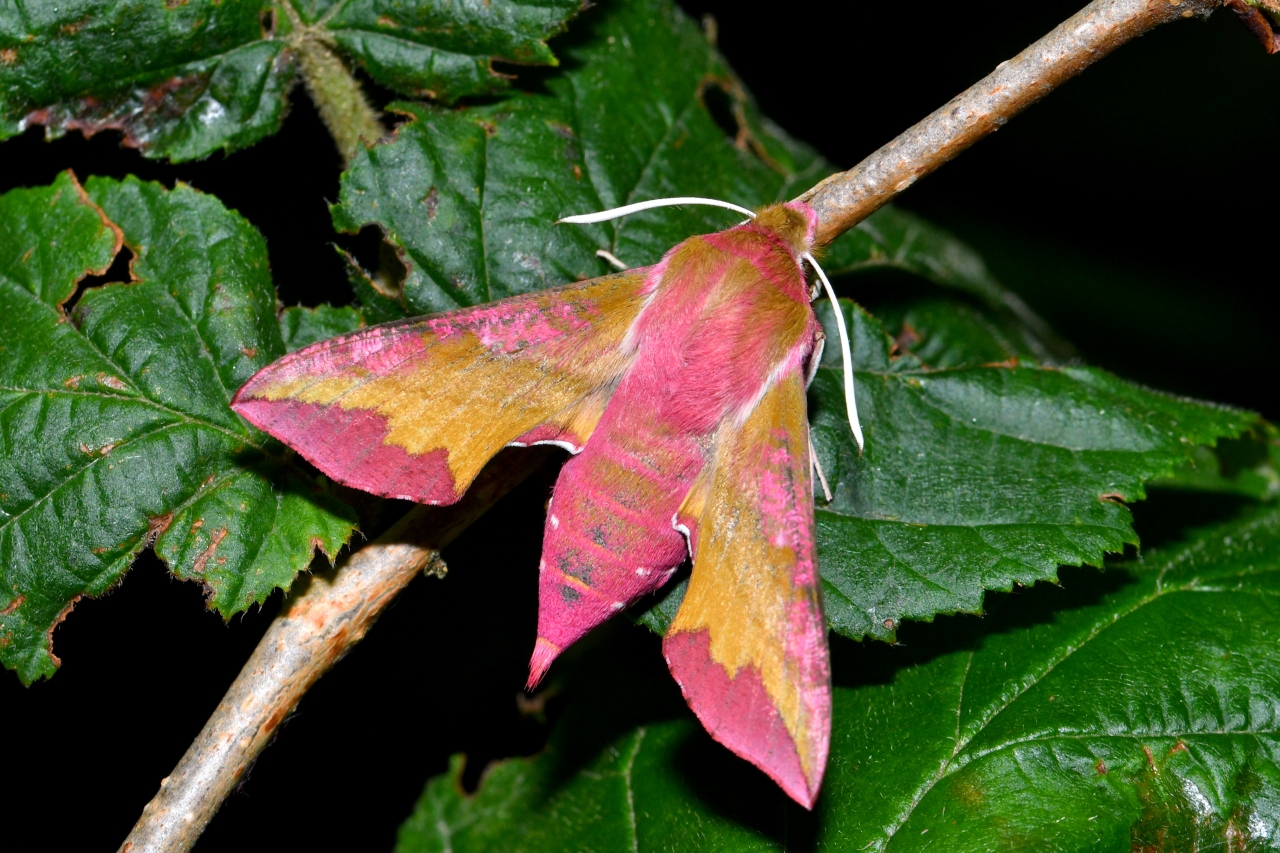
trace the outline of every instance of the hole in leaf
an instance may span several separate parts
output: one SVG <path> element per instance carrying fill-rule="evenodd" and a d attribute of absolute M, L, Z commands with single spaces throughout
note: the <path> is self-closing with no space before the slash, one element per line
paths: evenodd
<path fill-rule="evenodd" d="M 407 273 L 406 267 L 392 244 L 384 238 L 382 230 L 377 225 L 367 225 L 355 235 L 342 235 L 336 242 L 365 272 L 370 283 L 378 292 L 390 299 L 399 300 Z"/>
<path fill-rule="evenodd" d="M 115 283 L 125 283 L 133 281 L 130 268 L 134 255 L 128 247 L 122 247 L 107 270 L 100 275 L 89 274 L 79 280 L 75 291 L 63 305 L 63 312 L 70 315 L 85 291 L 92 288 Z"/>
<path fill-rule="evenodd" d="M 735 105 L 733 100 L 721 81 L 705 81 L 700 93 L 703 105 L 712 119 L 725 135 L 727 139 L 739 146 L 739 122 L 734 109 Z"/>
<path fill-rule="evenodd" d="M 267 9 L 262 12 L 260 16 L 260 24 L 262 28 L 263 38 L 271 38 L 275 35 L 276 23 L 275 13 L 273 9 Z"/>
<path fill-rule="evenodd" d="M 771 169 L 785 175 L 787 171 L 772 156 L 751 128 L 746 111 L 747 96 L 740 83 L 733 78 L 707 77 L 700 82 L 698 93 L 699 100 L 712 119 L 737 149 L 746 152 L 751 152 L 765 165 Z"/>

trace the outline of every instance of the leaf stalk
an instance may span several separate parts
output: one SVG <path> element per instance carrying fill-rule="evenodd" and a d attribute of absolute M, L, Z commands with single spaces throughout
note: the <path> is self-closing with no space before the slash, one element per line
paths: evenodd
<path fill-rule="evenodd" d="M 328 19 L 342 4 L 337 4 L 329 14 L 313 24 L 306 24 L 288 0 L 284 0 L 276 5 L 283 11 L 289 23 L 288 43 L 297 57 L 301 76 L 308 92 L 343 159 L 344 168 L 349 165 L 363 144 L 371 144 L 388 135 L 378 113 L 368 101 L 359 82 L 335 50 L 336 43 L 326 26 Z"/>
<path fill-rule="evenodd" d="M 299 583 L 218 707 L 121 846 L 121 853 L 189 851 L 213 815 L 306 691 L 356 643 L 405 585 L 439 558 L 439 550 L 547 459 L 546 455 L 528 449 L 493 463 L 457 505 L 447 508 L 417 507 L 385 534 L 352 554 L 339 569 Z M 1168 21 L 1207 15 L 1227 0 L 1095 0 L 1037 42 L 848 171 L 833 175 L 797 198 L 815 207 L 819 218 L 817 244 L 824 245 L 1066 81 L 1128 41 Z M 386 133 L 320 24 L 306 25 L 286 0 L 278 5 L 290 17 L 291 35 L 307 86 L 344 157 L 349 161 L 362 141 L 379 139 Z"/>

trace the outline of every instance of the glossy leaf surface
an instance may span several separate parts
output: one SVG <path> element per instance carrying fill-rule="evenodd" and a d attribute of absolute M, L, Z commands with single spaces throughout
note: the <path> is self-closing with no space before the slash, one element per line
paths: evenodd
<path fill-rule="evenodd" d="M 655 263 L 668 248 L 692 234 L 720 230 L 738 222 L 736 213 L 705 207 L 665 208 L 594 226 L 556 225 L 558 218 L 657 197 L 687 195 L 721 198 L 750 208 L 796 196 L 833 169 L 813 149 L 791 138 L 762 117 L 729 68 L 693 22 L 664 0 L 627 0 L 596 8 L 581 18 L 560 46 L 567 70 L 546 79 L 544 92 L 520 92 L 494 105 L 455 112 L 408 104 L 397 105 L 408 118 L 393 140 L 359 155 L 345 176 L 333 219 L 340 230 L 354 231 L 376 223 L 401 254 L 407 269 L 401 310 L 408 315 L 446 310 L 605 274 L 614 269 L 595 253 L 604 248 L 632 267 Z M 918 274 L 997 304 L 1014 299 L 995 282 L 975 254 L 942 230 L 909 214 L 887 208 L 836 242 L 825 257 L 832 274 L 887 266 Z"/>
<path fill-rule="evenodd" d="M 280 329 L 286 351 L 290 352 L 328 338 L 354 331 L 362 327 L 364 322 L 360 312 L 349 306 L 322 305 L 315 308 L 300 306 L 288 308 L 281 312 L 279 318 Z"/>
<path fill-rule="evenodd" d="M 0 199 L 0 339 L 5 342 L 0 374 L 0 659 L 28 682 L 55 671 L 51 632 L 81 596 L 99 596 L 116 584 L 141 549 L 151 543 L 176 576 L 205 584 L 211 606 L 227 617 L 264 598 L 308 565 L 317 546 L 332 557 L 352 532 L 354 515 L 318 481 L 284 459 L 281 450 L 230 412 L 226 403 L 243 380 L 284 351 L 262 238 L 250 225 L 212 198 L 185 187 L 167 191 L 155 184 L 94 179 L 82 190 L 68 172 L 47 188 L 11 191 Z M 105 273 L 122 245 L 131 255 L 131 282 L 90 287 L 65 311 L 83 276 Z"/>
<path fill-rule="evenodd" d="M 583 0 L 494 0 L 483 3 L 458 3 L 445 0 L 419 0 L 409 3 L 392 0 L 348 0 L 338 3 L 295 0 L 294 5 L 308 22 L 319 21 L 347 55 L 357 61 L 374 80 L 401 94 L 451 101 L 463 96 L 493 94 L 506 89 L 511 76 L 493 68 L 494 60 L 521 65 L 554 65 L 558 62 L 544 40 L 564 29 L 567 20 L 584 7 Z"/>
<path fill-rule="evenodd" d="M 384 0 L 316 0 L 186 0 L 179 2 L 73 0 L 61 2 L 0 5 L 0 139 L 41 124 L 54 136 L 74 129 L 90 134 L 107 129 L 123 131 L 126 143 L 141 148 L 146 155 L 181 161 L 248 146 L 280 128 L 306 39 L 333 44 L 377 82 L 403 94 L 452 100 L 465 95 L 494 93 L 508 86 L 510 77 L 491 68 L 495 59 L 532 66 L 556 63 L 546 43 L 580 7 L 580 0 L 501 0 L 480 4 L 458 4 L 432 0 L 403 3 Z"/>
<path fill-rule="evenodd" d="M 1123 501 L 1141 499 L 1144 482 L 1186 465 L 1192 448 L 1247 429 L 1255 416 L 1151 393 L 1095 371 L 1049 369 L 1058 350 L 1051 331 L 996 282 L 976 253 L 921 218 L 889 207 L 838 239 L 824 255 L 826 268 L 856 284 L 859 271 L 893 267 L 966 295 L 912 304 L 896 325 L 920 324 L 914 351 L 893 359 L 881 324 L 857 312 L 859 396 L 869 451 L 859 458 L 844 422 L 835 346 L 809 395 L 815 445 L 838 494 L 829 508 L 819 502 L 820 555 L 831 625 L 845 635 L 891 638 L 901 619 L 980 609 L 983 591 L 1053 577 L 1059 563 L 1100 563 L 1104 554 L 1136 541 Z M 518 94 L 493 106 L 453 112 L 402 104 L 408 118 L 393 140 L 359 155 L 344 177 L 334 224 L 349 232 L 376 223 L 396 248 L 407 269 L 399 308 L 410 315 L 445 310 L 604 274 L 611 269 L 596 251 L 604 248 L 632 266 L 653 263 L 671 246 L 692 233 L 718 230 L 736 222 L 737 214 L 709 207 L 664 208 L 589 227 L 554 224 L 559 217 L 661 196 L 706 195 L 748 206 L 794 195 L 832 168 L 813 151 L 761 119 L 723 61 L 692 22 L 662 0 L 628 0 L 584 16 L 564 50 L 571 68 L 547 81 L 547 94 Z M 683 595 L 679 586 L 643 618 L 663 631 Z M 356 289 L 383 317 L 395 304 L 356 272 Z M 738 122 L 729 138 L 711 108 L 718 97 Z"/>
<path fill-rule="evenodd" d="M 610 731 L 607 710 L 567 711 L 562 734 L 538 757 L 501 762 L 488 770 L 474 796 L 456 787 L 461 765 L 430 783 L 400 835 L 399 853 L 533 849 L 676 849 L 697 840 L 699 849 L 722 851 L 792 850 L 1121 850 L 1272 849 L 1280 840 L 1280 628 L 1280 511 L 1262 507 L 1227 525 L 1200 532 L 1184 545 L 1100 572 L 1076 571 L 1066 589 L 1046 585 L 996 597 L 988 617 L 914 626 L 904 647 L 837 643 L 832 757 L 823 795 L 814 813 L 807 815 L 732 759 L 717 758 L 709 738 L 691 721 L 650 722 Z M 620 693 L 614 714 L 626 719 L 645 698 Z M 575 755 L 571 744 L 598 740 L 608 745 Z M 594 682 L 581 701 L 600 693 Z"/>
<path fill-rule="evenodd" d="M 867 446 L 861 457 L 847 435 L 838 356 L 828 349 L 809 394 L 813 442 L 833 492 L 833 502 L 817 501 L 820 569 L 824 580 L 824 605 L 831 629 L 846 636 L 891 638 L 903 619 L 928 619 L 939 613 L 980 611 L 984 591 L 1053 578 L 1059 565 L 1101 564 L 1104 554 L 1138 542 L 1125 503 L 1145 498 L 1145 483 L 1191 463 L 1193 447 L 1245 431 L 1257 418 L 1250 413 L 1159 394 L 1090 367 L 1048 368 L 1008 361 L 991 364 L 969 359 L 1001 352 L 988 321 L 957 312 L 931 339 L 958 364 L 946 370 L 931 370 L 912 355 L 891 356 L 893 342 L 876 319 L 846 304 L 855 345 L 856 393 Z M 665 630 L 683 595 L 677 586 L 644 619 L 657 630 Z M 835 334 L 828 309 L 822 307 L 830 339 Z"/>

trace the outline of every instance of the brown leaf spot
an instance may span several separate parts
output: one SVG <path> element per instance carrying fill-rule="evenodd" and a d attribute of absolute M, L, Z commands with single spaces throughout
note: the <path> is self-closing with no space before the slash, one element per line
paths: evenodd
<path fill-rule="evenodd" d="M 497 133 L 498 129 L 496 124 L 485 120 L 478 121 L 479 126 L 483 129 L 487 137 L 493 138 Z"/>
<path fill-rule="evenodd" d="M 172 522 L 173 518 L 173 512 L 149 518 L 148 541 L 152 542 L 166 531 Z"/>
<path fill-rule="evenodd" d="M 423 198 L 422 203 L 426 206 L 428 222 L 435 219 L 439 204 L 439 196 L 437 188 L 433 185 L 431 186 L 427 195 Z"/>
<path fill-rule="evenodd" d="M 895 621 L 891 618 L 886 618 L 882 623 L 885 629 L 889 630 L 893 630 L 895 626 Z"/>
<path fill-rule="evenodd" d="M 18 57 L 17 50 L 10 48 L 6 48 L 0 51 L 0 64 L 8 65 L 12 65 L 17 62 Z"/>
<path fill-rule="evenodd" d="M 1015 356 L 1002 361 L 986 363 L 982 366 L 989 368 L 1011 369 L 1019 366 L 1019 359 Z"/>
<path fill-rule="evenodd" d="M 1125 506 L 1125 499 L 1123 495 L 1116 493 L 1105 493 L 1099 496 L 1099 501 L 1111 503 L 1122 506 Z"/>
<path fill-rule="evenodd" d="M 1095 765 L 1096 772 L 1100 775 L 1107 775 L 1109 771 L 1105 763 L 1101 758 Z"/>
<path fill-rule="evenodd" d="M 55 618 L 46 632 L 47 644 L 49 651 L 50 658 L 55 667 L 61 667 L 61 661 L 59 657 L 53 653 L 53 634 L 55 630 L 67 617 L 74 608 L 77 603 L 82 597 L 82 595 L 75 595 L 64 607 Z"/>
<path fill-rule="evenodd" d="M 574 139 L 574 131 L 568 126 L 554 121 L 550 121 L 546 123 L 556 135 L 566 139 Z"/>
<path fill-rule="evenodd" d="M 193 566 L 193 571 L 197 573 L 203 573 L 208 563 L 214 556 L 215 552 L 227 535 L 228 532 L 226 527 L 222 527 L 212 532 L 210 544 L 197 558 Z"/>
<path fill-rule="evenodd" d="M 173 10 L 186 5 L 190 0 L 165 0 L 164 4 L 166 9 Z"/>
<path fill-rule="evenodd" d="M 204 518 L 197 518 L 193 523 L 189 531 L 190 535 L 195 535 L 198 530 L 203 526 L 204 522 Z"/>
<path fill-rule="evenodd" d="M 1170 749 L 1168 755 L 1171 756 L 1179 752 L 1187 752 L 1187 746 L 1183 741 L 1179 740 Z"/>
<path fill-rule="evenodd" d="M 128 390 L 128 385 L 123 381 L 117 377 L 101 372 L 96 375 L 97 381 L 102 385 L 120 391 Z"/>
<path fill-rule="evenodd" d="M 86 96 L 29 112 L 21 121 L 22 128 L 38 125 L 64 130 L 78 130 L 87 138 L 105 130 L 117 130 L 123 133 L 122 144 L 128 147 L 144 149 L 151 147 L 156 119 L 168 120 L 185 115 L 207 86 L 208 73 L 167 79 L 143 90 L 132 90 L 108 99 Z"/>
<path fill-rule="evenodd" d="M 71 389 L 75 389 L 78 388 L 80 381 L 85 377 L 82 375 L 75 375 L 67 378 L 63 383 L 64 387 Z"/>
<path fill-rule="evenodd" d="M 241 347 L 240 350 L 242 354 L 248 358 L 252 358 L 256 357 L 257 353 L 257 347 Z"/>
<path fill-rule="evenodd" d="M 984 793 L 972 778 L 964 778 L 954 787 L 954 795 L 960 802 L 964 806 L 970 810 L 975 811 L 982 805 L 985 798 Z"/>
<path fill-rule="evenodd" d="M 575 180 L 581 180 L 582 176 L 582 171 L 580 165 L 574 164 L 572 168 Z"/>
<path fill-rule="evenodd" d="M 19 608 L 26 600 L 25 595 L 19 595 L 10 602 L 10 604 L 0 611 L 0 616 L 9 616 Z"/>

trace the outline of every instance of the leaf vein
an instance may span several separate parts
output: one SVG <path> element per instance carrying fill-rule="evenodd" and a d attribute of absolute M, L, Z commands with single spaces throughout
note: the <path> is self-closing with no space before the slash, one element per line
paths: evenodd
<path fill-rule="evenodd" d="M 107 455 L 98 455 L 93 457 L 85 464 L 74 470 L 51 488 L 48 492 L 34 499 L 23 509 L 0 524 L 0 533 L 22 518 L 33 509 L 43 503 L 58 492 L 102 461 L 112 457 L 115 453 Z M 174 422 L 169 422 L 129 437 L 123 440 L 116 445 L 117 450 L 123 448 L 142 440 L 156 435 L 179 424 Z"/>
<path fill-rule="evenodd" d="M 629 826 L 631 837 L 631 847 L 632 853 L 639 853 L 637 822 L 634 798 L 633 769 L 635 761 L 647 732 L 647 727 L 642 726 L 638 728 L 631 753 L 628 757 L 623 770 L 623 775 L 627 799 Z"/>
<path fill-rule="evenodd" d="M 254 441 L 247 435 L 236 432 L 226 427 L 172 408 L 145 395 L 129 396 L 99 392 L 47 389 L 35 389 L 5 386 L 0 386 L 0 392 L 10 392 L 34 395 L 99 397 L 123 404 L 134 403 L 149 406 L 181 422 L 221 433 L 238 442 L 260 450 L 265 450 L 265 446 Z"/>

